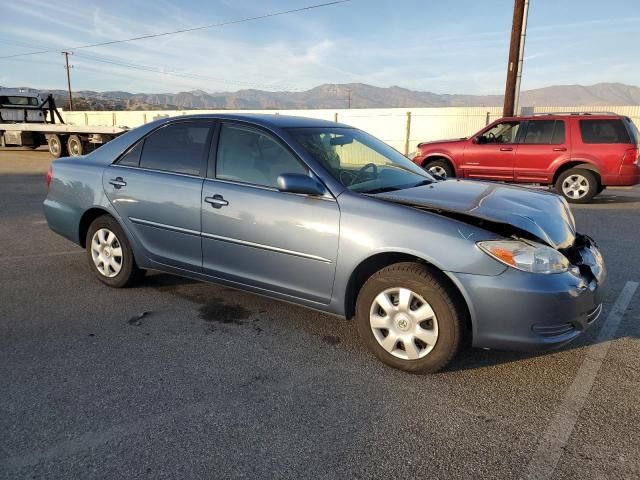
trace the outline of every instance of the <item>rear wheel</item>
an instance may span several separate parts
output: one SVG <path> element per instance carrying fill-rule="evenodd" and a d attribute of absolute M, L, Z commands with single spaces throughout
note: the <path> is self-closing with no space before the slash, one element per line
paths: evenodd
<path fill-rule="evenodd" d="M 395 368 L 415 373 L 434 373 L 445 367 L 454 357 L 460 347 L 464 314 L 464 307 L 448 286 L 424 265 L 416 263 L 398 263 L 382 269 L 369 278 L 359 293 L 356 306 L 356 321 L 360 336 L 363 342 L 378 359 Z"/>
<path fill-rule="evenodd" d="M 588 203 L 594 196 L 598 194 L 599 183 L 595 174 L 589 170 L 578 168 L 572 168 L 562 173 L 558 178 L 556 182 L 556 189 L 569 203 Z"/>
<path fill-rule="evenodd" d="M 65 151 L 66 149 L 64 144 L 61 139 L 58 135 L 52 135 L 48 138 L 47 142 L 50 154 L 55 158 L 59 158 L 65 155 Z"/>
<path fill-rule="evenodd" d="M 104 215 L 93 221 L 88 230 L 86 238 L 86 247 L 89 264 L 92 270 L 102 282 L 112 287 L 121 288 L 135 284 L 143 276 L 143 272 L 137 267 L 128 239 L 119 224 L 110 216 Z"/>
<path fill-rule="evenodd" d="M 431 160 L 433 161 L 428 161 L 424 164 L 424 168 L 430 173 L 442 178 L 450 178 L 455 177 L 455 173 L 449 162 L 442 160 Z"/>
<path fill-rule="evenodd" d="M 84 146 L 82 141 L 79 136 L 75 135 L 69 135 L 67 142 L 67 149 L 70 156 L 78 156 L 83 155 L 84 151 Z"/>

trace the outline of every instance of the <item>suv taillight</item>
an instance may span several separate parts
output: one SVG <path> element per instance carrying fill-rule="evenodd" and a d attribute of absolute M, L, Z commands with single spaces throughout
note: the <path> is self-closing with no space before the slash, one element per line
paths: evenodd
<path fill-rule="evenodd" d="M 50 164 L 48 171 L 46 175 L 46 180 L 47 186 L 49 189 L 52 180 L 53 178 L 52 166 Z"/>
<path fill-rule="evenodd" d="M 637 147 L 626 150 L 622 160 L 622 164 L 631 164 L 635 163 L 638 164 L 639 156 L 639 152 Z"/>

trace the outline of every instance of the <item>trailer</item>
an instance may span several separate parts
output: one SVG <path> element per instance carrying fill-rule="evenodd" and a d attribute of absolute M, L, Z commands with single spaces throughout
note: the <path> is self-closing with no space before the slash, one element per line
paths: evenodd
<path fill-rule="evenodd" d="M 50 153 L 56 158 L 63 156 L 78 156 L 88 153 L 101 145 L 126 132 L 128 127 L 102 126 L 79 126 L 66 124 L 57 110 L 53 96 L 49 94 L 44 100 L 39 93 L 23 89 L 0 89 L 0 147 L 21 146 L 34 149 L 47 144 Z"/>

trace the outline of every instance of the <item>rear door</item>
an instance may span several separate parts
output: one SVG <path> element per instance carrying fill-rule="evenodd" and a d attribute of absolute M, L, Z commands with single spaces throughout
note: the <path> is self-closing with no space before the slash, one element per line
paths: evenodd
<path fill-rule="evenodd" d="M 516 182 L 543 183 L 551 183 L 555 167 L 571 156 L 570 145 L 567 139 L 567 126 L 565 120 L 559 119 L 533 119 L 527 121 L 523 128 L 523 133 L 517 148 L 515 157 L 514 178 Z"/>
<path fill-rule="evenodd" d="M 521 121 L 511 120 L 497 123 L 472 139 L 465 148 L 461 168 L 465 177 L 508 181 L 513 180 L 515 151 L 519 134 Z"/>
<path fill-rule="evenodd" d="M 201 194 L 212 129 L 212 122 L 199 120 L 174 122 L 157 129 L 130 149 L 118 162 L 105 169 L 103 180 L 104 189 L 112 204 L 150 260 L 162 264 L 199 272 L 202 266 L 201 243 Z"/>
<path fill-rule="evenodd" d="M 202 234 L 203 268 L 205 273 L 245 285 L 323 304 L 329 303 L 332 291 L 338 247 L 340 213 L 337 202 L 328 192 L 325 196 L 313 196 L 280 192 L 277 188 L 277 176 L 286 173 L 310 174 L 309 170 L 285 144 L 267 132 L 245 125 L 225 122 L 221 125 L 216 153 L 216 169 L 210 168 L 202 193 Z"/>

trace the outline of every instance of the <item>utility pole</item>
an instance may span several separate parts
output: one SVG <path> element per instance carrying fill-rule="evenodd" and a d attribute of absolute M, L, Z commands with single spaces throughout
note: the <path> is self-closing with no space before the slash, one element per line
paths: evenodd
<path fill-rule="evenodd" d="M 352 97 L 352 93 L 351 89 L 347 88 L 347 97 L 348 109 L 351 109 Z"/>
<path fill-rule="evenodd" d="M 517 111 L 519 100 L 519 94 L 522 71 L 527 18 L 528 14 L 529 0 L 514 0 L 514 7 L 508 64 L 504 101 L 503 116 L 513 116 Z"/>
<path fill-rule="evenodd" d="M 69 65 L 68 57 L 74 53 L 72 52 L 63 51 L 61 54 L 65 55 L 65 67 L 67 75 L 68 90 L 69 108 L 70 111 L 73 111 L 73 104 L 71 87 L 70 78 L 70 68 L 74 67 Z"/>

